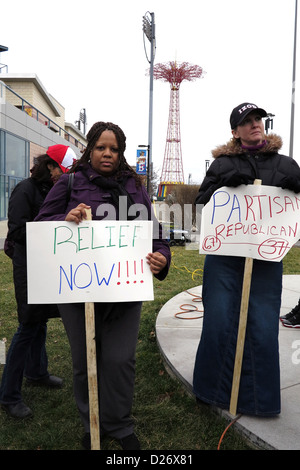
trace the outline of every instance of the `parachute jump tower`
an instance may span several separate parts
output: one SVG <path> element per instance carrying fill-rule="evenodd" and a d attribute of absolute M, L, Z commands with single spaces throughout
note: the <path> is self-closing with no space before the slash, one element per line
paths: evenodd
<path fill-rule="evenodd" d="M 158 198 L 165 198 L 175 184 L 184 184 L 184 177 L 182 159 L 181 143 L 180 124 L 180 117 L 179 94 L 180 84 L 184 81 L 193 81 L 198 78 L 202 78 L 203 70 L 200 66 L 190 64 L 186 62 L 179 63 L 175 62 L 170 62 L 166 63 L 160 63 L 154 66 L 153 71 L 153 75 L 155 79 L 170 83 L 170 100 L 168 124 L 166 143 L 163 164 L 158 193 Z"/>

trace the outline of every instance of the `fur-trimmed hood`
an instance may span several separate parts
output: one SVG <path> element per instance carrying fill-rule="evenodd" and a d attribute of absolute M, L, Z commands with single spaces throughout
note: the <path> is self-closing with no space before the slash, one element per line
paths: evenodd
<path fill-rule="evenodd" d="M 240 144 L 239 140 L 233 138 L 224 145 L 219 146 L 215 148 L 212 152 L 213 158 L 217 158 L 223 155 L 227 155 L 227 156 L 240 154 L 247 153 L 247 150 L 243 149 Z M 277 153 L 281 149 L 282 145 L 282 141 L 281 137 L 275 134 L 270 134 L 266 136 L 267 144 L 257 151 L 259 153 Z"/>

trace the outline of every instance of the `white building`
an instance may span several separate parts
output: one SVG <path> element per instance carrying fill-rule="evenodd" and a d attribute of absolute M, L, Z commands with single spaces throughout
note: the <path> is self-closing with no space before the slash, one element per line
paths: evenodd
<path fill-rule="evenodd" d="M 84 135 L 75 125 L 65 122 L 65 109 L 55 98 L 48 93 L 39 79 L 35 74 L 16 74 L 0 73 L 0 220 L 7 219 L 8 200 L 13 189 L 19 181 L 30 176 L 30 169 L 33 165 L 34 158 L 45 153 L 49 146 L 57 144 L 69 145 L 79 158 L 86 145 L 86 139 Z"/>

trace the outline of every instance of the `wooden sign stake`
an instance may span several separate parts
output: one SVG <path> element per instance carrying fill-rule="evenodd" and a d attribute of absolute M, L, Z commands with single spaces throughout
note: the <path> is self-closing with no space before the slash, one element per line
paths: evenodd
<path fill-rule="evenodd" d="M 99 415 L 98 392 L 97 367 L 95 334 L 95 326 L 94 303 L 90 302 L 85 302 L 85 316 L 86 338 L 87 364 L 88 381 L 89 401 L 90 426 L 91 442 L 91 450 L 100 450 L 100 430 Z M 87 220 L 92 220 L 90 209 L 86 209 Z"/>
<path fill-rule="evenodd" d="M 245 260 L 244 275 L 243 282 L 241 303 L 237 342 L 235 360 L 233 378 L 231 395 L 230 406 L 229 411 L 231 415 L 235 416 L 236 414 L 238 397 L 242 364 L 247 321 L 249 301 L 251 283 L 253 264 L 253 258 L 248 258 L 248 256 Z M 253 183 L 257 185 L 260 185 L 262 181 L 257 179 Z"/>

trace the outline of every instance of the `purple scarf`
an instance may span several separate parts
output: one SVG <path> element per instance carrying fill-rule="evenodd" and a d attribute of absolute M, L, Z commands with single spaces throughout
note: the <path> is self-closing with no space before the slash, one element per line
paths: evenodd
<path fill-rule="evenodd" d="M 255 151 L 259 150 L 265 146 L 267 142 L 265 139 L 261 144 L 254 146 L 249 146 L 241 145 L 242 149 L 249 151 Z"/>

